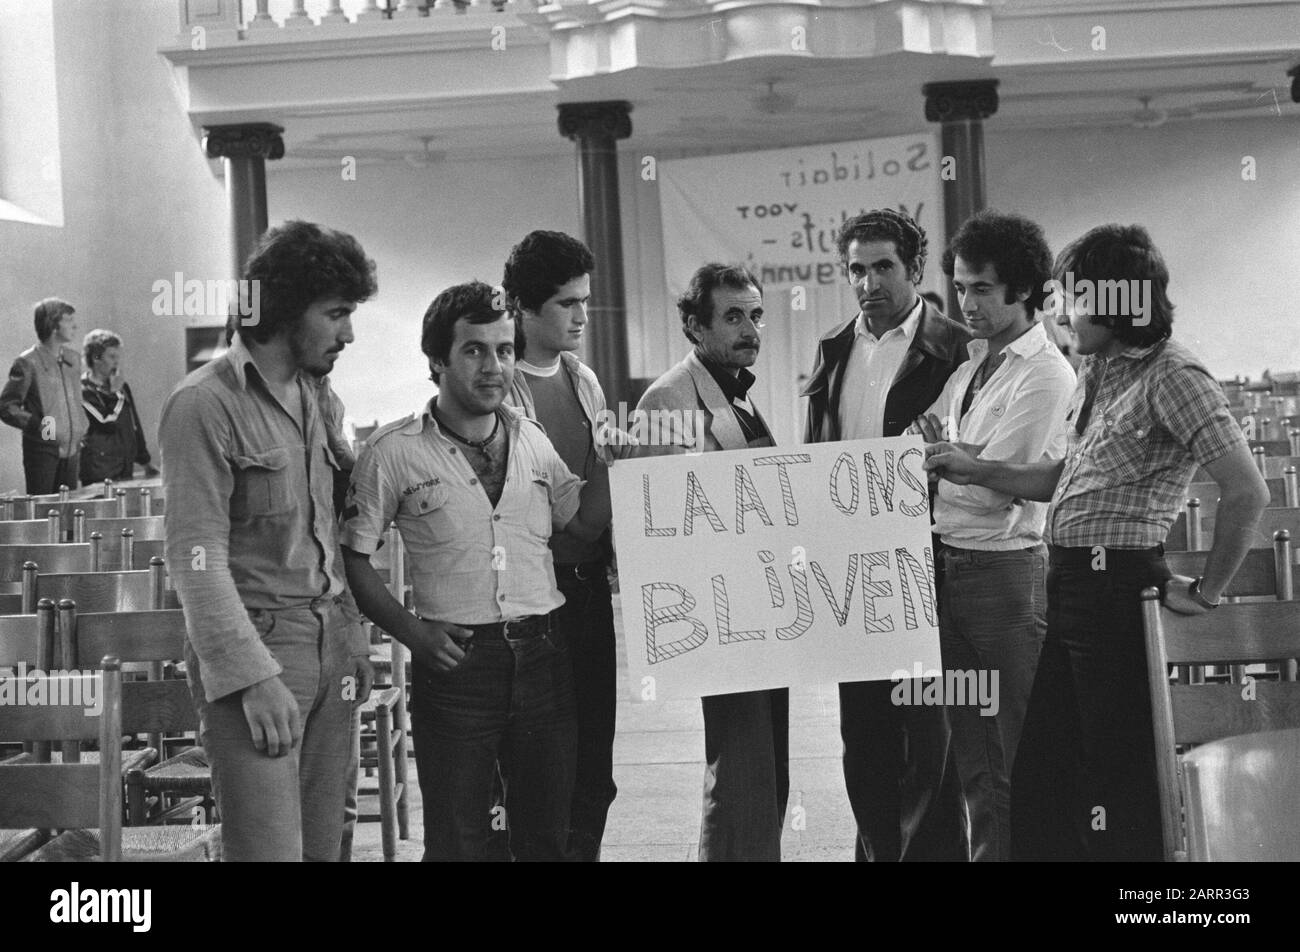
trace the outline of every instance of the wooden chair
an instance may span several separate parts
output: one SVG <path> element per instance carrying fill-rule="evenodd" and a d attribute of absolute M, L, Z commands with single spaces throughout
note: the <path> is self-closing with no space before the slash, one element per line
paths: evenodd
<path fill-rule="evenodd" d="M 378 772 L 374 788 L 358 786 L 358 822 L 372 820 L 374 816 L 360 812 L 360 795 L 378 796 L 382 849 L 385 863 L 396 860 L 397 840 L 409 840 L 409 721 L 407 713 L 407 655 L 405 647 L 391 638 L 385 643 L 372 646 L 371 660 L 376 674 L 376 685 L 360 712 L 362 734 L 360 768 L 368 777 L 372 771 Z M 382 550 L 387 568 L 389 590 L 405 605 L 406 562 L 400 537 L 395 528 L 390 526 Z M 389 681 L 388 687 L 382 684 L 386 675 Z"/>
<path fill-rule="evenodd" d="M 183 612 L 178 609 L 105 613 L 80 613 L 70 601 L 59 607 L 59 631 L 64 667 L 88 667 L 95 658 L 113 655 L 125 663 L 149 663 L 153 682 L 163 679 L 162 663 L 183 660 L 186 629 Z M 133 826 L 182 818 L 188 822 L 195 807 L 211 808 L 212 800 L 211 766 L 202 747 L 193 740 L 172 756 L 167 755 L 162 734 L 150 735 L 149 745 L 159 752 L 160 762 L 152 765 L 140 764 L 126 773 L 128 815 Z M 189 696 L 169 720 L 169 730 L 175 733 L 199 731 L 199 720 Z M 149 817 L 148 802 L 152 798 L 160 806 L 157 814 Z M 185 797 L 180 803 L 164 807 L 167 796 Z"/>
<path fill-rule="evenodd" d="M 1300 454 L 1275 457 L 1265 457 L 1263 461 L 1264 474 L 1266 478 L 1285 477 L 1287 469 L 1295 469 L 1300 472 Z"/>
<path fill-rule="evenodd" d="M 1217 512 L 1203 513 L 1198 500 L 1189 500 L 1187 506 L 1172 524 L 1164 543 L 1167 552 L 1208 550 L 1212 545 Z M 1278 530 L 1285 530 L 1294 538 L 1300 538 L 1300 507 L 1265 508 L 1256 527 L 1256 547 L 1266 546 Z"/>
<path fill-rule="evenodd" d="M 1189 485 L 1184 495 L 1187 500 L 1198 499 L 1204 513 L 1217 507 L 1221 494 L 1219 485 L 1211 480 L 1207 482 L 1194 482 Z M 1270 494 L 1269 507 L 1279 507 L 1300 505 L 1300 499 L 1288 501 L 1286 482 L 1281 476 L 1265 480 Z"/>
<path fill-rule="evenodd" d="M 162 515 L 165 510 L 165 503 L 160 480 L 133 481 L 128 484 L 114 483 L 110 480 L 105 480 L 98 494 L 100 498 L 115 499 L 119 502 L 119 510 L 115 515 L 120 518 Z"/>
<path fill-rule="evenodd" d="M 80 525 L 74 524 L 73 542 L 87 541 L 92 533 L 99 532 L 104 539 L 118 539 L 129 529 L 135 542 L 163 540 L 164 516 L 158 515 L 145 517 L 109 518 L 84 520 Z"/>
<path fill-rule="evenodd" d="M 1253 548 L 1248 551 L 1242 564 L 1223 593 L 1226 598 L 1265 597 L 1287 600 L 1292 599 L 1300 581 L 1300 567 L 1294 563 L 1290 532 L 1282 530 L 1275 533 L 1272 548 Z M 1209 552 L 1205 550 L 1167 552 L 1164 557 L 1173 574 L 1195 577 L 1203 575 Z"/>
<path fill-rule="evenodd" d="M 86 519 L 116 518 L 121 508 L 115 500 L 108 500 L 91 498 L 54 503 L 39 503 L 34 506 L 35 512 L 33 518 L 42 519 L 52 518 L 52 514 L 57 512 L 64 541 L 70 540 L 78 512 Z"/>
<path fill-rule="evenodd" d="M 154 610 L 180 607 L 175 591 L 166 589 L 163 562 L 158 558 L 151 561 L 149 570 L 106 572 L 88 572 L 57 574 L 33 574 L 29 585 L 25 579 L 24 594 L 32 605 L 36 599 L 48 597 L 56 601 L 70 599 L 86 612 L 109 612 Z"/>
<path fill-rule="evenodd" d="M 41 682 L 47 698 L 66 703 L 0 706 L 0 739 L 27 738 L 54 740 L 98 741 L 100 755 L 96 763 L 0 763 L 0 829 L 60 829 L 65 831 L 25 858 L 35 861 L 207 860 L 220 850 L 217 827 L 196 831 L 188 827 L 141 827 L 122 829 L 123 801 L 121 770 L 123 732 L 144 732 L 166 720 L 188 689 L 183 681 L 123 683 L 118 659 L 103 658 L 101 672 L 28 677 L 29 681 Z M 87 704 L 93 698 L 99 711 Z"/>
<path fill-rule="evenodd" d="M 59 537 L 59 525 L 57 520 L 25 520 L 0 521 L 0 545 L 28 545 L 57 544 L 63 540 Z M 53 533 L 50 529 L 53 524 Z"/>
<path fill-rule="evenodd" d="M 66 573 L 87 572 L 91 570 L 91 553 L 89 545 L 61 544 L 43 544 L 39 545 L 28 545 L 0 546 L 0 592 L 22 592 L 29 576 L 34 577 L 41 570 L 51 573 Z M 34 601 L 24 610 L 27 614 L 34 610 Z"/>
<path fill-rule="evenodd" d="M 1261 732 L 1225 738 L 1198 746 L 1183 756 L 1183 796 L 1186 812 L 1188 859 L 1193 862 L 1246 861 L 1300 862 L 1300 729 Z"/>
<path fill-rule="evenodd" d="M 89 543 L 91 550 L 91 571 L 130 571 L 146 568 L 154 558 L 163 559 L 165 552 L 165 543 L 163 539 L 135 540 L 132 529 L 123 529 L 116 539 L 108 537 L 97 531 L 90 534 Z"/>
<path fill-rule="evenodd" d="M 1170 861 L 1187 859 L 1187 839 L 1182 817 L 1179 745 L 1198 744 L 1242 734 L 1300 726 L 1300 684 L 1294 680 L 1294 666 L 1286 663 L 1300 655 L 1300 604 L 1282 601 L 1226 605 L 1202 615 L 1181 616 L 1161 608 L 1158 588 L 1146 588 L 1141 595 L 1154 728 L 1165 859 Z M 1253 675 L 1242 683 L 1212 684 L 1170 684 L 1170 665 L 1249 665 L 1264 662 L 1279 662 L 1285 680 L 1267 682 Z"/>

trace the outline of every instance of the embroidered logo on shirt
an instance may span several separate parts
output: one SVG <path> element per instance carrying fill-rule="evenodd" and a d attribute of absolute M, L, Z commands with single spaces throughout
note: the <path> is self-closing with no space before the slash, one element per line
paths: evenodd
<path fill-rule="evenodd" d="M 423 489 L 440 484 L 440 478 L 434 477 L 430 479 L 410 487 L 405 488 L 402 492 L 403 497 L 408 496 Z"/>

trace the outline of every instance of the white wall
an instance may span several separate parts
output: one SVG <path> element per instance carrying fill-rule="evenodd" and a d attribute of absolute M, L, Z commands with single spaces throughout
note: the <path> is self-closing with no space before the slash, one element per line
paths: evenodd
<path fill-rule="evenodd" d="M 417 170 L 400 164 L 358 165 L 356 181 L 344 181 L 337 167 L 295 171 L 276 170 L 267 178 L 270 223 L 301 217 L 353 234 L 378 266 L 379 295 L 359 308 L 353 322 L 356 341 L 340 357 L 331 377 L 354 422 L 386 422 L 419 409 L 432 393 L 427 362 L 419 348 L 423 313 L 438 292 L 450 285 L 476 279 L 497 285 L 509 248 L 531 230 L 545 228 L 576 233 L 580 230 L 571 154 L 536 157 L 504 157 L 490 161 L 448 162 Z"/>

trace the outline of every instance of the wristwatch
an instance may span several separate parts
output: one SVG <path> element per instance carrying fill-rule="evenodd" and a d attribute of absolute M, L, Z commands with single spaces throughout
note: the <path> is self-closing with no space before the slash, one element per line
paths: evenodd
<path fill-rule="evenodd" d="M 1193 580 L 1190 584 L 1188 590 L 1188 596 L 1199 605 L 1209 610 L 1219 607 L 1220 602 L 1211 602 L 1202 595 L 1201 591 L 1201 587 L 1203 580 L 1203 575 Z"/>

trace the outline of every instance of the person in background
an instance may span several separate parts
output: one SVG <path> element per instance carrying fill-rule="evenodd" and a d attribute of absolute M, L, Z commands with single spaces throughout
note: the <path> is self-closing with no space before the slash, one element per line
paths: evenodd
<path fill-rule="evenodd" d="M 158 470 L 153 467 L 131 388 L 119 375 L 122 341 L 117 335 L 108 330 L 96 329 L 86 334 L 83 344 L 82 402 L 89 425 L 80 456 L 80 480 L 84 485 L 106 480 L 128 480 L 133 478 L 135 464 L 143 465 L 147 477 L 158 476 Z"/>
<path fill-rule="evenodd" d="M 80 405 L 79 359 L 75 350 L 68 346 L 73 341 L 77 326 L 74 306 L 58 298 L 47 298 L 35 305 L 34 324 L 39 343 L 19 355 L 0 394 L 0 419 L 23 432 L 23 462 L 27 493 L 32 495 L 53 494 L 63 485 L 73 489 L 78 485 L 79 451 L 87 429 L 86 417 Z"/>

